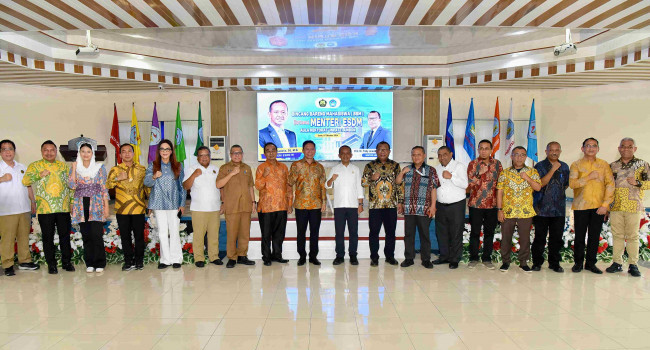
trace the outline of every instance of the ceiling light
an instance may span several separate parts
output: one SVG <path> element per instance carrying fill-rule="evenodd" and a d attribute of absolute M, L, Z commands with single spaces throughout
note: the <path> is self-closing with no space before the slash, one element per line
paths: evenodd
<path fill-rule="evenodd" d="M 150 38 L 141 35 L 131 34 L 125 34 L 123 35 L 131 37 L 133 38 L 144 39 L 148 39 Z"/>

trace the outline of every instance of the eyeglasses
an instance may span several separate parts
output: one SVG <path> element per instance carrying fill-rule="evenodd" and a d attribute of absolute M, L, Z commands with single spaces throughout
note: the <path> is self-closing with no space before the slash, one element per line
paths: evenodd
<path fill-rule="evenodd" d="M 243 155 L 243 152 L 231 152 L 231 155 Z"/>
<path fill-rule="evenodd" d="M 588 144 L 583 147 L 585 148 L 598 148 L 598 145 L 590 144 Z"/>
<path fill-rule="evenodd" d="M 167 151 L 171 152 L 173 150 L 170 148 L 160 148 L 159 150 L 162 152 L 169 152 Z"/>
<path fill-rule="evenodd" d="M 14 151 L 14 148 L 4 148 L 0 149 L 0 151 L 5 152 Z"/>

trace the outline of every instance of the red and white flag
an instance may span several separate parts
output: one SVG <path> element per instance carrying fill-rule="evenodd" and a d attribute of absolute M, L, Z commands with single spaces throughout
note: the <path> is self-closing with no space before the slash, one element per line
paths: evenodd
<path fill-rule="evenodd" d="M 118 122 L 118 118 L 117 113 L 116 106 L 114 103 L 114 116 L 111 130 L 110 143 L 110 144 L 114 146 L 115 149 L 116 161 L 118 164 L 122 162 L 119 150 L 120 148 L 119 127 Z"/>

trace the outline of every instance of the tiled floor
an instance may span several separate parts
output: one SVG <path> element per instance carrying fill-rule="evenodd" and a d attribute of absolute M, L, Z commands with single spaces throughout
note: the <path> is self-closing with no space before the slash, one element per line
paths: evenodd
<path fill-rule="evenodd" d="M 50 276 L 43 270 L 32 272 L 19 271 L 14 278 L 0 277 L 0 344 L 5 349 L 224 349 L 232 350 L 345 349 L 393 350 L 408 349 L 426 350 L 435 349 L 650 349 L 650 269 L 642 267 L 643 278 L 631 278 L 624 274 L 596 276 L 590 272 L 557 274 L 547 269 L 529 275 L 513 267 L 507 274 L 479 267 L 470 271 L 464 264 L 456 271 L 441 265 L 430 271 L 416 265 L 406 269 L 381 264 L 378 268 L 371 268 L 367 259 L 358 266 L 342 265 L 335 267 L 328 260 L 320 267 L 297 267 L 295 261 L 285 265 L 226 268 L 210 265 L 202 270 L 188 264 L 179 270 L 168 269 L 161 272 L 151 265 L 140 271 L 121 272 L 118 266 L 111 266 L 101 275 L 88 275 L 79 266 L 77 272 Z"/>

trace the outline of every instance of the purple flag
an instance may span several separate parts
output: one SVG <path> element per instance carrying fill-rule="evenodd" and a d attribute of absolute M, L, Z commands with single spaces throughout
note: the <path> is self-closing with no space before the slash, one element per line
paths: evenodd
<path fill-rule="evenodd" d="M 160 126 L 158 120 L 156 108 L 156 103 L 154 103 L 154 108 L 153 113 L 151 130 L 150 137 L 150 141 L 148 157 L 148 164 L 154 161 L 156 157 L 158 143 L 161 141 L 161 137 Z"/>

